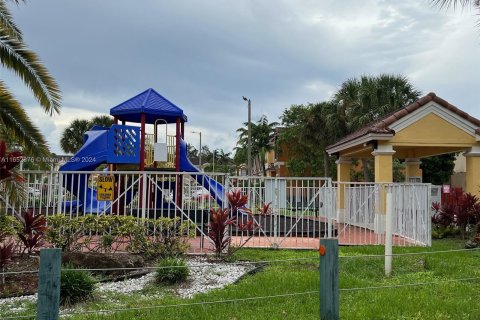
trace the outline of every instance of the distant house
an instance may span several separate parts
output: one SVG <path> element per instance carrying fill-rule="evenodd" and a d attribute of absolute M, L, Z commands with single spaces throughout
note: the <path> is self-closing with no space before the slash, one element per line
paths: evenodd
<path fill-rule="evenodd" d="M 274 133 L 270 139 L 270 144 L 272 149 L 265 154 L 265 158 L 267 170 L 267 177 L 287 177 L 291 176 L 287 166 L 287 162 L 290 156 L 290 148 L 286 143 L 278 141 L 279 134 L 281 133 L 282 128 L 276 128 Z"/>

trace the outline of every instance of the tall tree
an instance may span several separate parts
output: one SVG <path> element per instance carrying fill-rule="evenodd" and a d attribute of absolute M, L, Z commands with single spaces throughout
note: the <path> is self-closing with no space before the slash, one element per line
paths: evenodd
<path fill-rule="evenodd" d="M 445 183 L 449 183 L 454 170 L 456 157 L 454 153 L 452 154 L 445 154 L 437 156 L 422 159 L 420 167 L 422 170 L 422 179 L 424 183 L 431 183 L 435 185 L 441 185 Z"/>
<path fill-rule="evenodd" d="M 279 148 L 279 152 L 282 152 L 281 146 L 288 146 L 290 159 L 288 164 L 290 172 L 296 175 L 301 175 L 330 176 L 330 162 L 329 157 L 325 150 L 326 146 L 334 142 L 337 137 L 342 136 L 337 134 L 338 126 L 329 126 L 330 116 L 336 112 L 336 105 L 330 102 L 322 102 L 320 103 L 305 105 L 293 105 L 288 109 L 285 110 L 281 117 L 283 127 L 280 131 L 278 138 Z"/>
<path fill-rule="evenodd" d="M 256 158 L 258 162 L 262 167 L 263 175 L 266 176 L 266 171 L 264 157 L 265 159 L 265 153 L 274 147 L 270 144 L 270 139 L 275 129 L 279 124 L 278 122 L 273 122 L 269 123 L 268 118 L 263 114 L 256 123 L 251 123 L 251 134 L 252 148 L 251 146 L 252 154 L 252 158 Z M 239 138 L 237 142 L 237 146 L 245 147 L 247 150 L 248 144 L 248 122 L 244 122 L 244 127 L 237 129 L 237 133 L 239 134 Z"/>
<path fill-rule="evenodd" d="M 60 145 L 63 151 L 67 153 L 75 153 L 82 147 L 83 143 L 83 137 L 85 132 L 89 130 L 96 125 L 109 128 L 113 123 L 112 117 L 105 115 L 99 115 L 101 116 L 96 116 L 89 120 L 80 119 L 76 119 L 72 121 L 68 127 L 63 131 L 62 136 L 60 141 Z"/>
<path fill-rule="evenodd" d="M 372 76 L 364 75 L 359 78 L 352 78 L 345 81 L 334 95 L 333 102 L 337 104 L 337 110 L 329 119 L 334 122 L 330 122 L 329 126 L 338 128 L 344 131 L 343 135 L 353 132 L 373 121 L 375 121 L 398 109 L 415 101 L 419 98 L 421 92 L 415 89 L 405 76 L 389 74 L 381 74 L 378 76 Z M 364 171 L 365 181 L 369 181 L 369 163 L 366 159 L 362 159 Z"/>
<path fill-rule="evenodd" d="M 84 133 L 91 128 L 89 120 L 75 119 L 71 123 L 63 132 L 60 142 L 60 146 L 64 152 L 73 154 L 77 152 L 82 146 L 84 142 L 83 137 Z"/>
<path fill-rule="evenodd" d="M 105 115 L 99 115 L 101 116 L 96 116 L 91 119 L 90 122 L 91 127 L 95 126 L 96 125 L 108 128 L 112 126 L 114 123 L 113 119 L 111 116 Z"/>
<path fill-rule="evenodd" d="M 58 85 L 35 53 L 29 49 L 23 39 L 22 32 L 15 23 L 5 0 L 0 0 L 0 62 L 2 66 L 14 72 L 32 92 L 39 104 L 47 114 L 53 115 L 60 112 L 61 97 Z M 0 80 L 0 138 L 8 136 L 19 144 L 26 155 L 45 156 L 50 155 L 46 141 L 40 131 L 33 123 L 18 100 L 13 96 L 5 83 Z M 18 0 L 10 1 L 17 4 L 24 1 Z"/>

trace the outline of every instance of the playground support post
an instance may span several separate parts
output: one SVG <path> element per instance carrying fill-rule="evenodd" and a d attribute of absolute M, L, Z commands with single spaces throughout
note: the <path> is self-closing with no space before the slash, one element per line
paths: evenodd
<path fill-rule="evenodd" d="M 141 116 L 141 130 L 140 153 L 140 171 L 144 171 L 145 161 L 145 134 L 146 136 L 145 125 L 146 120 L 145 117 L 145 113 L 142 113 Z"/>
<path fill-rule="evenodd" d="M 339 270 L 338 263 L 338 239 L 321 239 L 320 242 L 320 299 L 320 320 L 339 320 L 339 293 L 338 274 Z"/>
<path fill-rule="evenodd" d="M 61 256 L 61 249 L 57 248 L 51 249 L 40 249 L 40 265 L 38 277 L 38 288 L 37 313 L 36 319 L 41 320 L 57 320 L 59 317 L 60 289 Z"/>
<path fill-rule="evenodd" d="M 391 189 L 389 188 L 386 195 L 386 216 L 385 239 L 385 275 L 390 277 L 392 270 L 392 262 L 393 256 L 392 258 L 393 246 L 392 236 L 393 212 L 393 198 Z"/>

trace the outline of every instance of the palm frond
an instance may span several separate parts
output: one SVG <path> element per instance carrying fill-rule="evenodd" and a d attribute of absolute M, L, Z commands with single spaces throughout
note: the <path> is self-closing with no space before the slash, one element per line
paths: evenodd
<path fill-rule="evenodd" d="M 4 136 L 9 136 L 10 139 L 18 143 L 22 147 L 24 154 L 34 156 L 49 156 L 50 154 L 47 144 L 41 132 L 33 123 L 18 101 L 11 95 L 5 85 L 0 80 L 0 134 Z"/>
<path fill-rule="evenodd" d="M 480 8 L 480 2 L 477 0 L 431 0 L 431 2 L 432 6 L 448 10 L 449 8 L 453 8 L 455 10 L 460 7 L 461 8 L 473 7 Z"/>
<path fill-rule="evenodd" d="M 50 75 L 45 67 L 41 63 L 37 55 L 28 49 L 23 42 L 11 37 L 4 29 L 0 28 L 0 61 L 3 66 L 11 70 L 19 76 L 32 91 L 35 97 L 46 112 L 50 114 L 59 113 L 61 106 L 61 97 L 59 88 L 56 82 Z"/>
<path fill-rule="evenodd" d="M 13 20 L 13 18 L 5 2 L 4 1 L 0 1 L 0 29 L 2 29 L 12 38 L 16 39 L 23 42 L 23 38 L 21 30 L 18 27 Z"/>

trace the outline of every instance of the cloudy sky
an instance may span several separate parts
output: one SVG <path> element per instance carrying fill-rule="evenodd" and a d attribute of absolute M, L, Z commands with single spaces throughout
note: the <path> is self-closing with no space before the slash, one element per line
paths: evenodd
<path fill-rule="evenodd" d="M 61 132 L 75 118 L 89 118 L 98 114 L 108 114 L 110 108 L 146 89 L 151 87 L 182 108 L 188 117 L 186 141 L 198 145 L 198 136 L 189 132 L 201 130 L 203 143 L 230 152 L 235 145 L 236 131 L 247 119 L 247 109 L 242 94 L 252 99 L 252 117 L 255 121 L 264 113 L 270 121 L 277 121 L 282 112 L 291 105 L 326 100 L 341 83 L 348 78 L 364 74 L 399 73 L 406 75 L 416 87 L 425 94 L 432 91 L 475 117 L 480 118 L 478 58 L 480 54 L 480 29 L 473 11 L 442 11 L 431 7 L 429 0 L 341 0 L 255 0 L 184 0 L 180 1 L 128 0 L 31 0 L 26 5 L 12 6 L 12 12 L 30 48 L 37 52 L 60 86 L 63 94 L 62 113 L 52 118 L 42 113 L 28 89 L 5 69 L 1 76 L 45 134 L 54 152 L 62 153 L 59 144 Z"/>

